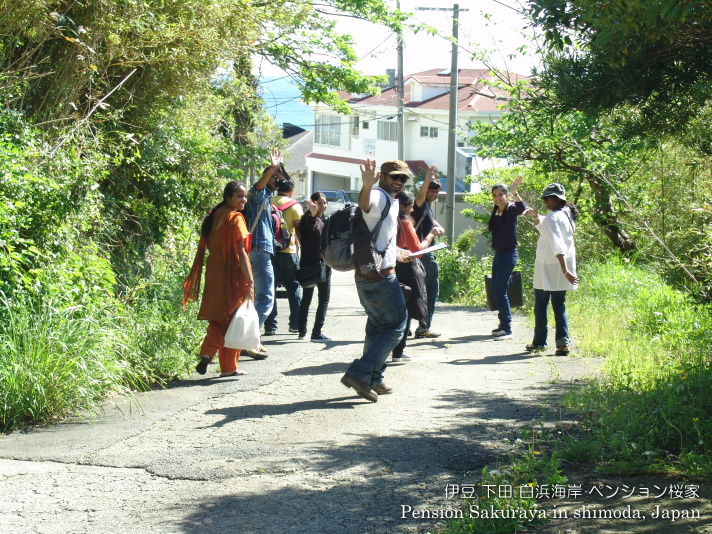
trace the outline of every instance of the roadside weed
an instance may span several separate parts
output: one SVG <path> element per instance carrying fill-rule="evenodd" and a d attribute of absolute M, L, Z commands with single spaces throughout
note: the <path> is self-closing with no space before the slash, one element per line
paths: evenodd
<path fill-rule="evenodd" d="M 48 423 L 73 414 L 92 417 L 101 414 L 101 403 L 117 395 L 125 395 L 165 384 L 188 373 L 193 364 L 203 325 L 195 320 L 195 313 L 182 313 L 175 284 L 167 283 L 143 288 L 135 294 L 102 306 L 71 305 L 57 298 L 17 293 L 12 298 L 0 295 L 0 432 L 7 432 L 22 425 Z"/>
<path fill-rule="evenodd" d="M 0 430 L 6 431 L 24 423 L 42 422 L 83 410 L 96 414 L 97 402 L 112 394 L 129 394 L 136 381 L 135 373 L 127 363 L 112 357 L 118 343 L 108 310 L 103 310 L 105 322 L 87 314 L 83 306 L 62 306 L 53 300 L 34 302 L 26 298 L 9 299 L 2 295 L 0 299 L 2 319 L 0 323 L 0 348 L 3 356 L 0 360 Z"/>
<path fill-rule="evenodd" d="M 564 404 L 581 415 L 585 431 L 577 433 L 576 439 L 583 439 L 591 448 L 592 455 L 601 459 L 609 470 L 619 472 L 679 472 L 697 476 L 710 473 L 710 455 L 712 451 L 712 380 L 710 369 L 712 350 L 712 320 L 709 307 L 697 304 L 688 296 L 669 287 L 652 271 L 630 265 L 609 263 L 585 269 L 583 276 L 586 282 L 572 297 L 569 309 L 581 353 L 605 357 L 601 377 L 590 380 L 587 386 L 567 395 Z M 575 457 L 583 447 L 569 447 Z"/>
<path fill-rule="evenodd" d="M 520 449 L 509 453 L 509 462 L 494 469 L 484 468 L 476 487 L 476 495 L 471 499 L 464 499 L 465 506 L 461 518 L 448 521 L 440 532 L 443 534 L 506 534 L 520 531 L 528 525 L 537 524 L 546 519 L 546 513 L 537 505 L 537 499 L 554 496 L 558 488 L 565 487 L 567 480 L 562 471 L 560 455 L 557 449 L 558 443 L 558 431 L 547 428 L 542 420 L 534 420 L 529 428 L 524 429 L 514 445 Z"/>

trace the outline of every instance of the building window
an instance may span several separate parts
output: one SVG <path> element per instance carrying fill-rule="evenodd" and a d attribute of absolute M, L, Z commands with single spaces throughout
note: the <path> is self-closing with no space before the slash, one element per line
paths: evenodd
<path fill-rule="evenodd" d="M 423 137 L 437 138 L 438 136 L 438 129 L 437 127 L 433 127 L 421 126 L 420 131 L 420 136 Z"/>
<path fill-rule="evenodd" d="M 363 121 L 361 127 L 362 125 L 362 129 L 367 130 L 369 129 L 369 121 Z"/>
<path fill-rule="evenodd" d="M 359 133 L 359 128 L 360 120 L 358 116 L 356 116 L 352 118 L 352 126 L 351 135 L 355 137 L 358 137 Z"/>
<path fill-rule="evenodd" d="M 332 146 L 340 146 L 341 122 L 341 118 L 338 116 L 318 114 L 316 116 L 315 125 L 314 142 L 317 144 Z"/>
<path fill-rule="evenodd" d="M 381 140 L 397 141 L 397 122 L 378 121 L 378 127 L 377 138 Z"/>

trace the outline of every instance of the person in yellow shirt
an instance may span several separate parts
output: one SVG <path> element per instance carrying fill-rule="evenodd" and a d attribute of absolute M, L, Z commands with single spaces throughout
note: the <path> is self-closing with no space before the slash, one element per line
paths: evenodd
<path fill-rule="evenodd" d="M 272 259 L 275 276 L 275 287 L 280 282 L 284 285 L 287 295 L 290 309 L 288 329 L 290 333 L 298 333 L 299 317 L 302 295 L 301 288 L 296 278 L 296 272 L 299 266 L 297 251 L 298 243 L 296 230 L 303 214 L 303 210 L 299 202 L 291 198 L 294 191 L 294 182 L 287 176 L 276 179 L 277 193 L 271 199 L 271 203 L 280 210 L 290 233 L 289 245 L 282 250 L 275 253 Z M 273 308 L 264 325 L 266 336 L 273 335 L 277 332 L 277 299 L 275 299 Z"/>

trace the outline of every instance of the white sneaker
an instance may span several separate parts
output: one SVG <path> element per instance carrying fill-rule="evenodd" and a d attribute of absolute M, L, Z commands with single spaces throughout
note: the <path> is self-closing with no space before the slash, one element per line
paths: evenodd
<path fill-rule="evenodd" d="M 513 339 L 513 335 L 512 333 L 508 333 L 504 330 L 500 330 L 493 333 L 494 337 L 495 340 L 499 341 Z"/>
<path fill-rule="evenodd" d="M 414 357 L 408 354 L 404 353 L 399 356 L 400 357 L 393 356 L 392 359 L 393 362 L 402 362 L 413 361 Z"/>

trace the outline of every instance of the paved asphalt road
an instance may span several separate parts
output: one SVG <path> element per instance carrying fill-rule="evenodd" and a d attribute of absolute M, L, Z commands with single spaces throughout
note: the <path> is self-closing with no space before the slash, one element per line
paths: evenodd
<path fill-rule="evenodd" d="M 506 460 L 506 453 L 519 428 L 554 413 L 550 408 L 570 382 L 594 372 L 595 361 L 549 354 L 529 355 L 522 349 L 531 339 L 531 330 L 517 318 L 514 341 L 494 342 L 489 331 L 496 326 L 496 313 L 480 309 L 439 305 L 434 327 L 444 335 L 437 340 L 409 340 L 408 350 L 416 361 L 389 365 L 386 382 L 395 390 L 372 405 L 338 382 L 349 363 L 361 353 L 365 320 L 350 274 L 335 273 L 325 333 L 335 341 L 326 345 L 301 341 L 283 331 L 266 340 L 270 356 L 264 362 L 246 358 L 239 365 L 250 374 L 237 378 L 219 378 L 212 365 L 205 376 L 193 375 L 164 390 L 138 395 L 139 407 L 122 399 L 105 407 L 105 417 L 94 421 L 77 421 L 0 436 L 0 533 L 175 533 L 346 534 L 427 532 L 438 527 L 438 520 L 412 517 L 403 510 L 443 510 L 460 505 L 459 497 L 446 498 L 446 484 L 473 485 L 483 466 Z"/>

